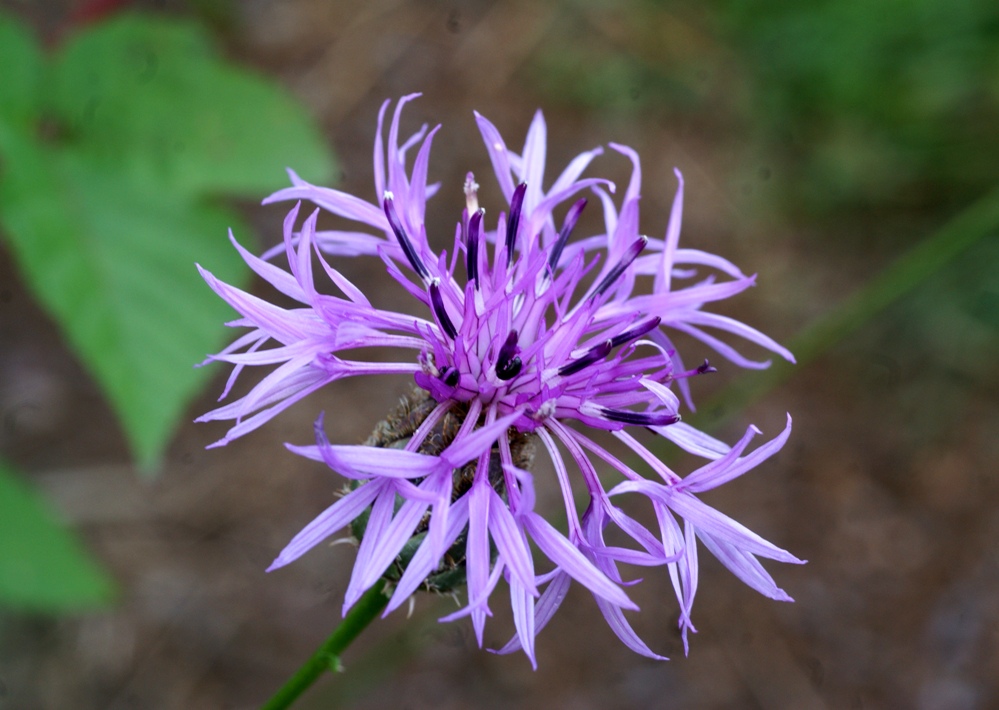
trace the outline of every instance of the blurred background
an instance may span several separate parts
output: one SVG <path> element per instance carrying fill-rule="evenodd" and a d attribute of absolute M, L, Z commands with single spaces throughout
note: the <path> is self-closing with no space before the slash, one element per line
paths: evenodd
<path fill-rule="evenodd" d="M 549 123 L 549 181 L 575 153 L 612 141 L 632 146 L 643 158 L 642 230 L 663 233 L 679 167 L 686 179 L 683 244 L 722 254 L 759 279 L 757 287 L 723 307 L 793 348 L 800 364 L 754 375 L 729 367 L 693 383 L 699 423 L 731 442 L 752 422 L 772 437 L 791 411 L 796 429 L 784 451 L 752 474 L 707 497 L 709 502 L 810 563 L 769 569 L 796 604 L 761 599 L 704 553 L 690 657 L 684 658 L 668 576 L 652 571 L 631 593 L 644 611 L 631 618 L 649 646 L 673 660 L 657 664 L 630 653 L 607 629 L 590 596 L 576 588 L 538 640 L 538 672 L 520 655 L 500 657 L 476 649 L 469 624 L 436 624 L 453 602 L 421 595 L 409 620 L 402 611 L 375 623 L 343 658 L 347 673 L 324 678 L 296 708 L 987 708 L 999 706 L 999 232 L 999 4 L 985 0 L 678 2 L 587 0 L 352 0 L 96 2 L 1 2 L 5 20 L 0 123 L 0 438 L 7 493 L 76 534 L 26 554 L 8 527 L 1 557 L 41 562 L 63 553 L 85 561 L 48 579 L 55 598 L 15 587 L 25 570 L 0 565 L 0 708 L 249 708 L 267 699 L 337 624 L 354 551 L 345 546 L 317 549 L 288 569 L 262 572 L 291 536 L 329 504 L 339 483 L 327 470 L 286 453 L 282 442 L 308 443 L 314 417 L 325 409 L 331 440 L 359 443 L 409 386 L 405 379 L 338 382 L 226 449 L 204 450 L 225 428 L 189 422 L 212 407 L 228 373 L 216 365 L 191 374 L 188 367 L 230 337 L 219 326 L 229 315 L 198 280 L 192 261 L 273 295 L 238 271 L 224 229 L 257 250 L 277 244 L 286 205 L 258 207 L 259 198 L 284 184 L 283 166 L 371 199 L 374 122 L 382 100 L 422 90 L 403 118 L 405 132 L 442 122 L 429 170 L 443 186 L 427 212 L 430 234 L 451 235 L 465 171 L 479 174 L 485 202 L 498 197 L 471 111 L 487 115 L 516 150 L 538 106 Z M 354 260 L 336 265 L 388 306 L 412 307 L 376 265 Z M 486 644 L 500 647 L 513 629 L 499 593 Z M 627 161 L 604 155 L 590 172 L 626 181 Z M 97 336 L 90 330 L 120 299 L 136 306 Z M 149 263 L 176 265 L 176 282 L 161 281 Z M 670 456 L 681 473 L 694 462 Z M 184 28 L 166 39 L 156 27 Z M 142 11 L 138 26 L 119 24 Z"/>

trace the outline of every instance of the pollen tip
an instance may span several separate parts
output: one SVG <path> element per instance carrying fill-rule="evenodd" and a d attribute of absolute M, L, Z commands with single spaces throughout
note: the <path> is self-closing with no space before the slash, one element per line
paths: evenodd
<path fill-rule="evenodd" d="M 703 374 L 714 373 L 718 371 L 716 367 L 709 365 L 706 360 L 703 365 L 697 368 L 698 374 Z"/>

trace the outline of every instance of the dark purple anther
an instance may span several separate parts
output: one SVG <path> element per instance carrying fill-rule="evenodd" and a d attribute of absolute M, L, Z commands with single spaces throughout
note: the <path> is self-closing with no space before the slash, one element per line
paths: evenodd
<path fill-rule="evenodd" d="M 441 327 L 448 336 L 453 340 L 458 334 L 446 311 L 439 285 L 440 283 L 439 279 L 434 279 L 429 286 L 429 292 L 433 310 Z"/>
<path fill-rule="evenodd" d="M 713 367 L 706 358 L 703 363 L 697 367 L 681 373 L 674 374 L 674 379 L 689 377 L 710 373 L 717 372 L 717 368 Z"/>
<path fill-rule="evenodd" d="M 609 420 L 637 426 L 664 426 L 674 424 L 680 421 L 680 414 L 666 412 L 658 413 L 647 413 L 635 412 L 628 410 L 620 410 L 601 407 L 601 412 L 604 417 Z"/>
<path fill-rule="evenodd" d="M 610 339 L 614 348 L 637 339 L 649 332 L 658 326 L 661 321 L 661 317 L 654 317 L 633 327 Z"/>
<path fill-rule="evenodd" d="M 596 288 L 593 294 L 593 297 L 601 295 L 618 279 L 637 257 L 645 247 L 648 241 L 646 237 L 642 236 L 630 245 L 621 260 L 611 270 Z"/>
<path fill-rule="evenodd" d="M 574 229 L 582 211 L 585 207 L 587 203 L 587 199 L 583 198 L 573 204 L 566 215 L 564 222 L 557 239 L 550 252 L 548 262 L 548 274 L 553 275 L 558 264 L 561 258 L 561 254 L 568 239 Z"/>
<path fill-rule="evenodd" d="M 507 381 L 517 376 L 520 372 L 522 368 L 522 361 L 518 354 L 519 350 L 518 343 L 519 335 L 517 330 L 511 330 L 504 344 L 500 349 L 497 358 L 495 369 L 496 375 L 500 380 Z"/>
<path fill-rule="evenodd" d="M 520 221 L 524 198 L 527 188 L 526 183 L 522 183 L 516 187 L 511 200 L 511 204 L 509 216 L 507 223 L 506 243 L 508 267 L 513 262 L 514 254 L 514 248 Z"/>
<path fill-rule="evenodd" d="M 579 358 L 559 368 L 558 374 L 564 377 L 569 376 L 578 372 L 592 364 L 603 359 L 609 354 L 613 347 L 613 343 L 610 339 L 592 347 Z"/>
<path fill-rule="evenodd" d="M 468 280 L 475 283 L 476 290 L 478 288 L 478 275 L 477 271 L 478 263 L 478 247 L 481 234 L 481 226 L 484 213 L 484 209 L 479 209 L 473 214 L 469 220 L 466 247 L 466 267 Z"/>
<path fill-rule="evenodd" d="M 389 223 L 398 241 L 413 269 L 425 282 L 429 278 L 429 272 L 416 252 L 414 246 L 407 236 L 394 206 L 392 193 L 386 191 L 383 202 L 383 208 Z"/>
<path fill-rule="evenodd" d="M 452 366 L 446 365 L 440 371 L 440 378 L 448 387 L 456 387 L 460 380 L 460 372 Z"/>

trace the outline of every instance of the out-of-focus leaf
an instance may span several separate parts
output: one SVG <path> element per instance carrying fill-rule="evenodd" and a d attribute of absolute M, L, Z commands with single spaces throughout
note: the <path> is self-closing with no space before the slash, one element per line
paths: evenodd
<path fill-rule="evenodd" d="M 0 604 L 19 610 L 43 612 L 63 612 L 104 605 L 111 601 L 114 593 L 114 584 L 104 571 L 95 563 L 75 536 L 63 527 L 42 499 L 0 462 Z"/>
<path fill-rule="evenodd" d="M 22 128 L 34 117 L 42 68 L 42 59 L 40 51 L 30 33 L 22 26 L 0 12 L 0 65 L 3 69 L 3 74 L 0 78 L 0 133 L 15 127 Z M 4 142 L 0 142 L 1 150 Z"/>
<path fill-rule="evenodd" d="M 193 263 L 202 262 L 227 281 L 239 284 L 247 279 L 246 268 L 226 239 L 227 226 L 244 238 L 247 232 L 234 214 L 208 201 L 215 195 L 260 195 L 285 183 L 284 166 L 290 165 L 321 182 L 332 172 L 332 161 L 318 133 L 302 109 L 265 80 L 219 61 L 203 31 L 191 24 L 128 15 L 99 26 L 72 40 L 50 65 L 41 91 L 31 89 L 36 70 L 22 70 L 12 49 L 0 47 L 0 71 L 5 76 L 25 74 L 7 92 L 18 97 L 44 96 L 44 107 L 32 107 L 29 97 L 21 101 L 27 120 L 13 120 L 0 110 L 0 223 L 31 289 L 60 325 L 73 347 L 104 389 L 119 416 L 140 465 L 153 469 L 185 403 L 204 381 L 204 374 L 191 366 L 219 346 L 223 336 L 221 325 L 232 314 L 199 279 Z M 9 35 L 29 48 L 32 44 L 15 25 L 0 23 L 0 40 Z M 29 65 L 34 54 L 22 48 Z"/>
<path fill-rule="evenodd" d="M 98 165 L 172 192 L 194 195 L 206 192 L 254 196 L 286 185 L 285 168 L 291 165 L 307 179 L 328 180 L 332 166 L 328 151 L 300 107 L 270 82 L 219 60 L 206 33 L 196 25 L 134 15 L 113 20 L 71 40 L 56 59 L 48 98 L 52 111 L 65 122 L 71 137 Z"/>
<path fill-rule="evenodd" d="M 156 459 L 185 402 L 203 382 L 203 372 L 191 367 L 223 338 L 220 326 L 232 313 L 204 286 L 193 265 L 199 259 L 228 279 L 241 280 L 242 263 L 224 236 L 228 225 L 238 225 L 239 219 L 232 212 L 169 193 L 157 193 L 92 165 L 85 156 L 26 143 L 10 157 L 11 173 L 0 185 L 0 201 L 7 230 L 25 274 L 40 299 L 65 330 L 67 337 L 102 385 L 123 422 L 139 461 L 148 465 Z"/>
<path fill-rule="evenodd" d="M 970 199 L 993 184 L 999 152 L 993 129 L 999 119 L 999 93 L 993 89 L 999 60 L 999 5 L 993 2 L 952 3 L 947 0 L 824 0 L 808 3 L 780 0 L 740 3 L 714 2 L 718 27 L 742 59 L 750 89 L 753 122 L 771 150 L 787 158 L 785 189 L 780 190 L 790 208 L 840 216 L 843 207 L 902 205 L 941 212 Z"/>

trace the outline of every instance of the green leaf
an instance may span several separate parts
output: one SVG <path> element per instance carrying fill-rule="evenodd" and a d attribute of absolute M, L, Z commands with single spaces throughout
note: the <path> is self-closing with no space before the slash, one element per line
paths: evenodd
<path fill-rule="evenodd" d="M 328 180 L 333 165 L 315 128 L 298 105 L 271 83 L 219 60 L 205 31 L 197 25 L 126 14 L 70 41 L 55 62 L 49 99 L 52 111 L 65 121 L 70 134 L 98 164 L 165 190 L 192 195 L 207 192 L 256 196 L 286 185 L 285 167 L 292 167 L 308 180 Z"/>
<path fill-rule="evenodd" d="M 28 124 L 35 114 L 39 92 L 39 84 L 43 66 L 40 50 L 29 32 L 4 14 L 0 13 L 0 65 L 3 69 L 3 74 L 0 80 L 0 128 L 6 125 L 22 128 Z"/>
<path fill-rule="evenodd" d="M 0 185 L 0 203 L 7 231 L 24 273 L 42 302 L 62 326 L 69 341 L 100 382 L 121 419 L 140 464 L 149 468 L 155 462 L 185 403 L 204 382 L 204 372 L 192 366 L 220 344 L 223 334 L 219 325 L 232 316 L 227 306 L 208 289 L 193 266 L 197 259 L 229 282 L 244 282 L 242 261 L 224 237 L 227 225 L 239 223 L 235 214 L 170 193 L 157 193 L 96 167 L 84 156 L 26 142 L 10 154 L 11 174 Z"/>
<path fill-rule="evenodd" d="M 309 180 L 324 181 L 332 174 L 332 161 L 319 133 L 302 108 L 268 81 L 219 60 L 206 33 L 195 24 L 126 14 L 73 38 L 45 69 L 29 36 L 16 25 L 0 16 L 0 219 L 28 285 L 58 323 L 72 346 L 103 388 L 122 423 L 140 465 L 153 469 L 184 407 L 206 378 L 192 366 L 223 343 L 223 323 L 233 315 L 201 280 L 193 264 L 200 262 L 229 283 L 244 284 L 249 272 L 225 237 L 229 225 L 242 240 L 248 232 L 236 215 L 210 201 L 218 195 L 262 195 L 287 183 L 284 168 L 289 165 Z"/>
<path fill-rule="evenodd" d="M 40 496 L 15 477 L 8 467 L 0 461 L 0 604 L 20 610 L 47 612 L 64 612 L 109 604 L 114 594 L 114 584 L 104 571 L 93 561 L 78 539 L 61 525 Z"/>

